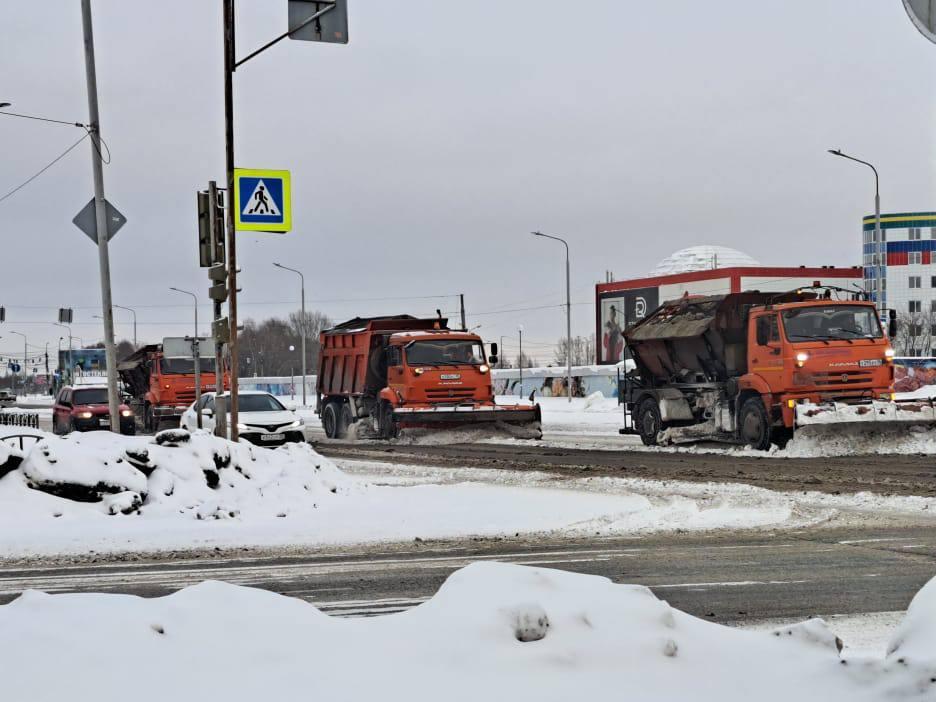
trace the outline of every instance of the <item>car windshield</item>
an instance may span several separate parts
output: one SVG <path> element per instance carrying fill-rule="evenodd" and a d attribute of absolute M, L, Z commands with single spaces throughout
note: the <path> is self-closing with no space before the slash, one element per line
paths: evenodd
<path fill-rule="evenodd" d="M 480 343 L 468 340 L 439 339 L 441 340 L 414 341 L 406 347 L 406 356 L 409 366 L 430 365 L 457 365 L 462 364 L 479 365 L 484 362 L 483 350 Z"/>
<path fill-rule="evenodd" d="M 107 390 L 104 388 L 93 388 L 89 389 L 75 390 L 73 394 L 73 404 L 77 405 L 100 404 L 108 404 L 108 399 Z"/>
<path fill-rule="evenodd" d="M 162 358 L 160 362 L 160 367 L 162 374 L 194 374 L 194 359 L 190 358 Z M 201 358 L 199 364 L 201 373 L 213 373 L 215 365 L 213 358 Z"/>
<path fill-rule="evenodd" d="M 883 334 L 875 310 L 869 306 L 847 305 L 827 305 L 798 308 L 784 311 L 782 315 L 785 332 L 788 339 L 793 342 L 807 340 L 843 340 L 861 338 L 881 338 Z"/>
<path fill-rule="evenodd" d="M 239 394 L 238 408 L 240 412 L 255 412 L 282 411 L 286 408 L 274 397 L 267 394 Z"/>

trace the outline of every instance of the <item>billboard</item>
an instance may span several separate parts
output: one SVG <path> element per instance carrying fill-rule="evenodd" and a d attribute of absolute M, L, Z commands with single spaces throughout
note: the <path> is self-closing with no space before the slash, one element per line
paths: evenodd
<path fill-rule="evenodd" d="M 659 306 L 659 291 L 657 287 L 646 287 L 601 294 L 599 299 L 600 331 L 598 342 L 599 350 L 599 362 L 603 364 L 617 363 L 625 359 L 623 331 L 629 326 L 642 319 Z"/>

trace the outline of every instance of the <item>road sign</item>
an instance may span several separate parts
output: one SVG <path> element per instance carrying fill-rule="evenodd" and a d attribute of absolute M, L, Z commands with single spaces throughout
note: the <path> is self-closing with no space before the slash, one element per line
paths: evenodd
<path fill-rule="evenodd" d="M 288 27 L 290 31 L 300 26 L 316 13 L 325 10 L 321 15 L 290 34 L 289 39 L 348 44 L 348 27 L 347 0 L 336 0 L 332 3 L 319 0 L 288 0 Z M 329 5 L 334 5 L 328 10 Z"/>
<path fill-rule="evenodd" d="M 904 6 L 912 22 L 923 35 L 932 42 L 936 44 L 936 4 L 931 0 L 903 0 Z"/>
<path fill-rule="evenodd" d="M 287 232 L 291 230 L 290 172 L 283 170 L 234 169 L 234 198 L 235 230 L 246 231 Z"/>
<path fill-rule="evenodd" d="M 96 221 L 95 202 L 93 198 L 75 217 L 72 222 L 80 229 L 96 244 L 98 242 Z M 107 240 L 110 241 L 126 222 L 126 219 L 109 201 L 105 200 L 107 230 Z"/>

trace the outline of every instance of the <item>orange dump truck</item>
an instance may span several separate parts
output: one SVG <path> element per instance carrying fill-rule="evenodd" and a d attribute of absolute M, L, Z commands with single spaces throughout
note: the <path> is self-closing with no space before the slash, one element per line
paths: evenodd
<path fill-rule="evenodd" d="M 393 438 L 402 428 L 456 428 L 486 426 L 504 431 L 515 436 L 541 438 L 541 418 L 539 405 L 497 405 L 494 400 L 489 363 L 496 362 L 497 344 L 491 344 L 491 357 L 487 358 L 482 340 L 473 333 L 449 329 L 444 318 L 422 319 L 407 315 L 354 319 L 322 332 L 316 407 L 328 438 L 345 438 L 353 426 L 353 435 L 360 437 Z"/>
<path fill-rule="evenodd" d="M 195 362 L 190 338 L 165 337 L 162 344 L 145 345 L 118 363 L 118 373 L 131 397 L 129 403 L 143 423 L 145 431 L 157 431 L 163 423 L 177 426 L 181 415 L 195 399 Z M 211 339 L 200 339 L 200 351 L 199 366 L 202 392 L 216 391 L 214 344 Z M 224 379 L 225 390 L 230 389 L 230 376 L 226 373 Z"/>
<path fill-rule="evenodd" d="M 750 292 L 708 297 L 687 297 L 667 303 L 625 331 L 626 344 L 637 368 L 622 379 L 619 395 L 625 407 L 625 426 L 620 433 L 638 434 L 646 445 L 706 439 L 746 444 L 758 449 L 768 449 L 772 442 L 782 446 L 799 426 L 822 425 L 833 427 L 844 424 L 901 422 L 932 423 L 936 418 L 930 401 L 895 402 L 892 390 L 894 353 L 874 305 L 849 291 L 817 286 L 779 294 Z M 888 332 L 893 337 L 897 322 L 891 312 Z"/>

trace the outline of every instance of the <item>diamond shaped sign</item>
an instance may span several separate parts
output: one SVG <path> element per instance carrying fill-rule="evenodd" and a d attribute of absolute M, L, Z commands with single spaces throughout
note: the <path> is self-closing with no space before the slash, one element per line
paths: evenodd
<path fill-rule="evenodd" d="M 82 231 L 96 244 L 98 243 L 96 220 L 95 202 L 93 197 L 89 202 L 73 219 L 73 223 Z M 127 220 L 110 202 L 105 199 L 107 230 L 107 241 L 111 240 Z"/>

